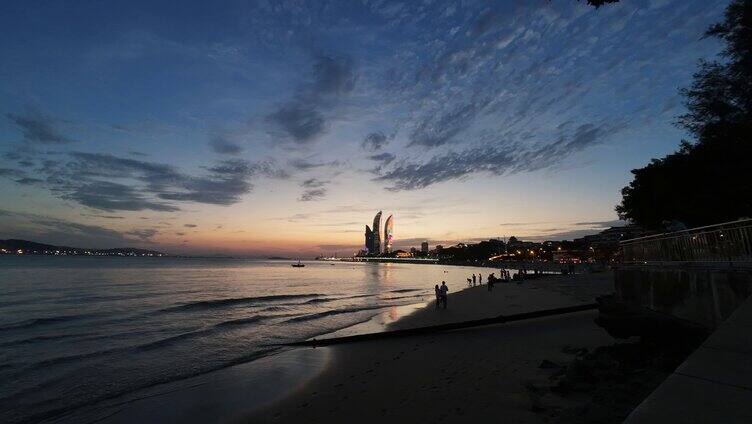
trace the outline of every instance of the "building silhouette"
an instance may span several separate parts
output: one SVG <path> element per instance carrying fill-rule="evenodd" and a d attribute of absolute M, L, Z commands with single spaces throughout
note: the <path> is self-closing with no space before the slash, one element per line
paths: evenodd
<path fill-rule="evenodd" d="M 365 241 L 364 250 L 369 254 L 371 254 L 371 249 L 373 248 L 375 235 L 374 234 L 374 233 L 368 225 L 366 225 L 365 228 Z"/>

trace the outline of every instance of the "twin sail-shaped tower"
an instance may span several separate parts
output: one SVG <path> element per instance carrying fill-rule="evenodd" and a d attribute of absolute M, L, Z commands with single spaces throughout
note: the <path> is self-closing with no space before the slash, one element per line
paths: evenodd
<path fill-rule="evenodd" d="M 382 211 L 379 211 L 376 215 L 373 222 L 373 230 L 366 224 L 365 237 L 365 248 L 369 255 L 378 255 L 391 252 L 393 237 L 393 215 L 390 215 L 386 220 L 383 229 L 383 233 L 380 231 L 381 223 Z"/>

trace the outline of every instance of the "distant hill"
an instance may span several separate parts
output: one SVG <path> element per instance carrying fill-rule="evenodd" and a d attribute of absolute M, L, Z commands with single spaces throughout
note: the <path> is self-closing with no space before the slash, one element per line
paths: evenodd
<path fill-rule="evenodd" d="M 24 254 L 51 255 L 117 256 L 170 256 L 165 253 L 158 251 L 128 247 L 104 249 L 92 249 L 64 246 L 58 246 L 17 239 L 8 239 L 6 240 L 0 240 L 0 254 L 18 254 L 19 250 Z"/>

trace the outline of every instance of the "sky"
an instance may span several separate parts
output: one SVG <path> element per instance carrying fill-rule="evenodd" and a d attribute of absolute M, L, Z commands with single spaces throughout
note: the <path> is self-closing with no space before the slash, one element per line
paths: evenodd
<path fill-rule="evenodd" d="M 702 0 L 627 0 L 597 8 L 574 0 L 476 1 L 345 1 L 74 1 L 5 1 L 0 16 L 0 237 L 95 248 L 135 246 L 182 254 L 283 255 L 350 254 L 362 247 L 364 230 L 378 210 L 394 215 L 395 247 L 408 248 L 426 240 L 433 245 L 513 236 L 534 240 L 569 239 L 619 224 L 614 208 L 634 169 L 674 150 L 688 135 L 673 123 L 684 109 L 678 89 L 688 85 L 700 59 L 712 59 L 721 48 L 716 40 L 702 38 L 706 27 L 719 20 L 728 1 Z"/>

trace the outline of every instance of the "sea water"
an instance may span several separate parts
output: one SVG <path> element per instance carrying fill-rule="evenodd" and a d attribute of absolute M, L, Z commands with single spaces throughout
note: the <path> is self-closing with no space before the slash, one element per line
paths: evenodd
<path fill-rule="evenodd" d="M 391 264 L 307 261 L 304 268 L 292 268 L 290 262 L 227 259 L 18 256 L 0 256 L 0 423 L 53 421 L 79 409 L 163 383 L 168 383 L 261 358 L 281 349 L 274 344 L 305 339 L 351 327 L 397 306 L 422 303 L 433 298 L 433 286 L 445 279 L 453 292 L 465 286 L 468 275 L 489 269 L 422 264 Z"/>

